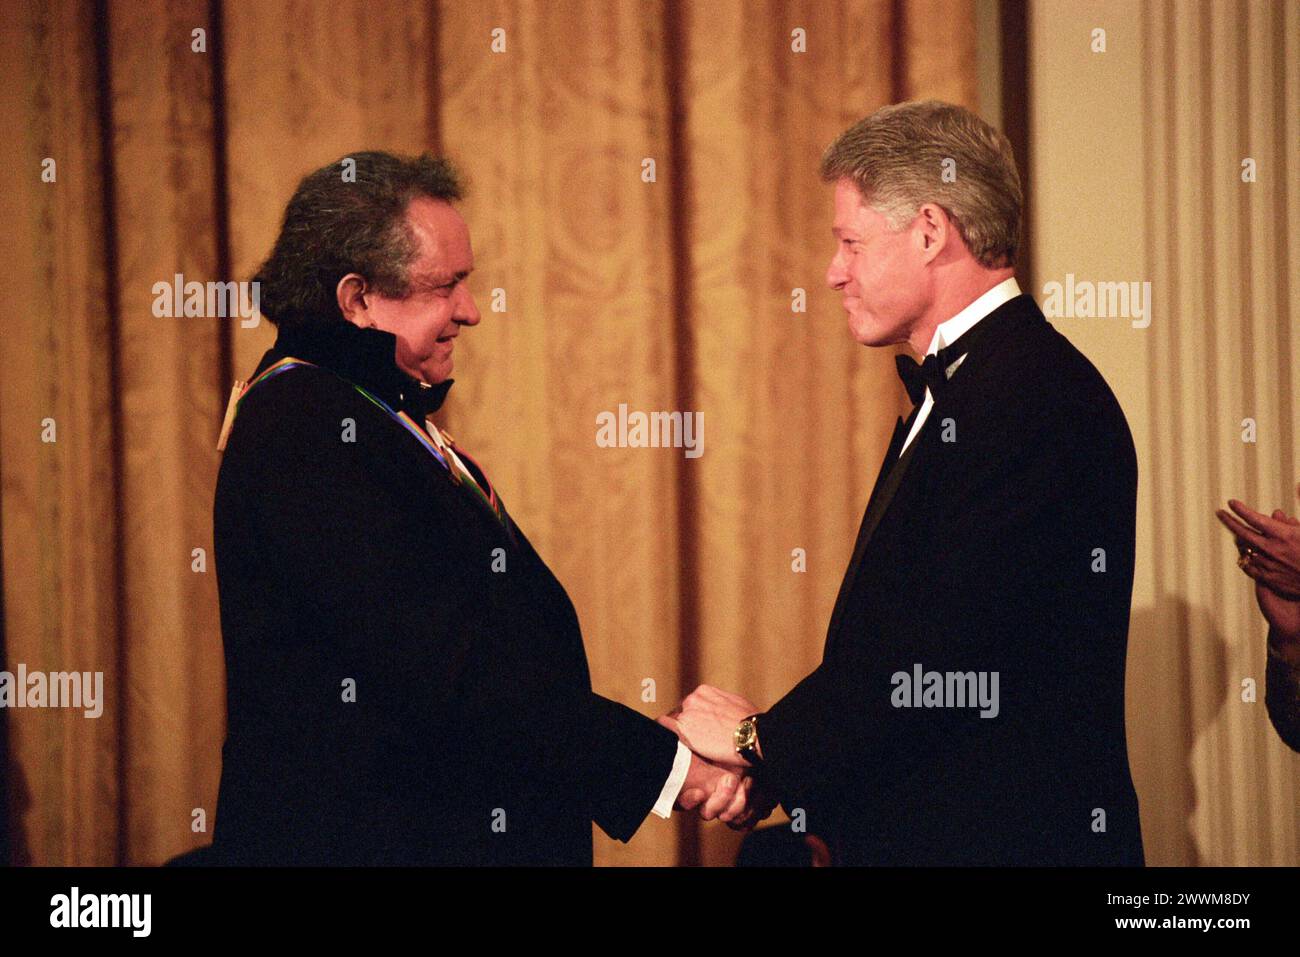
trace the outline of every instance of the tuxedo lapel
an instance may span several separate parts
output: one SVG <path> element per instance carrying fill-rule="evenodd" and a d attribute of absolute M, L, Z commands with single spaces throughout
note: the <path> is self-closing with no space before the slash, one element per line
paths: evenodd
<path fill-rule="evenodd" d="M 899 488 L 907 473 L 920 441 L 919 435 L 893 466 L 870 504 L 864 519 L 862 533 L 855 549 L 855 565 L 860 562 L 881 520 L 888 510 Z"/>
<path fill-rule="evenodd" d="M 916 445 L 915 441 L 909 446 L 907 455 L 900 459 L 900 451 L 920 410 L 917 405 L 906 420 L 899 417 L 888 449 L 883 460 L 859 530 L 853 554 L 839 591 L 828 631 L 826 652 L 830 651 L 836 631 L 869 541 L 881 517 L 895 494 Z"/>
<path fill-rule="evenodd" d="M 858 538 L 860 546 L 867 523 L 867 519 L 872 513 L 873 508 L 877 506 L 883 491 L 888 484 L 889 478 L 899 464 L 899 453 L 917 415 L 919 407 L 914 407 L 912 412 L 906 420 L 901 417 L 897 418 L 896 425 L 870 497 Z"/>

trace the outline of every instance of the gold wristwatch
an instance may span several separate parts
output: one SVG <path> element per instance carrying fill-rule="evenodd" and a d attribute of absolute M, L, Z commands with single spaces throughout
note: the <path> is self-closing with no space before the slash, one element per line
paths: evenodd
<path fill-rule="evenodd" d="M 754 714 L 743 719 L 733 734 L 733 741 L 737 754 L 750 765 L 756 767 L 762 764 L 762 759 L 758 752 L 758 715 Z"/>

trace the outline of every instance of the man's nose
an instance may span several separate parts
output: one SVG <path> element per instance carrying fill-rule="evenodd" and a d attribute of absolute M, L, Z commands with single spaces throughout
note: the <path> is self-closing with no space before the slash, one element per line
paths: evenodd
<path fill-rule="evenodd" d="M 838 291 L 848 282 L 848 274 L 841 261 L 839 254 L 837 253 L 830 263 L 827 270 L 826 277 L 826 283 L 831 288 Z"/>
<path fill-rule="evenodd" d="M 479 323 L 481 316 L 473 296 L 466 287 L 462 285 L 453 316 L 453 320 L 460 324 L 472 326 Z"/>

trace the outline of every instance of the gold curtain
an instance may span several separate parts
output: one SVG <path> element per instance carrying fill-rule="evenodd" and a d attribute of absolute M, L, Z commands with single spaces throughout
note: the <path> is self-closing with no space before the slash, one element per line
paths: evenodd
<path fill-rule="evenodd" d="M 106 706 L 98 720 L 56 710 L 8 712 L 10 815 L 16 860 L 39 864 L 155 863 L 210 840 L 224 729 L 224 679 L 211 551 L 214 444 L 231 378 L 247 374 L 274 336 L 267 323 L 153 316 L 154 282 L 248 278 L 273 241 L 285 202 L 302 174 L 357 149 L 445 150 L 472 178 L 465 210 L 476 248 L 475 290 L 485 317 L 464 344 L 444 420 L 479 458 L 578 606 L 597 690 L 656 716 L 701 680 L 732 688 L 767 706 L 814 666 L 859 518 L 901 399 L 889 355 L 856 347 L 823 277 L 831 251 L 829 191 L 815 177 L 820 150 L 846 125 L 890 100 L 931 95 L 975 106 L 974 0 L 794 0 L 336 3 L 173 0 L 84 3 L 6 3 L 0 39 L 3 55 L 5 260 L 19 267 L 0 357 L 0 457 L 5 669 L 104 671 Z M 730 863 L 737 842 L 729 830 L 651 817 L 628 847 L 597 836 L 597 864 Z M 632 410 L 702 412 L 704 451 L 597 448 L 596 415 L 625 403 Z M 44 159 L 55 159 L 55 182 L 41 180 Z"/>

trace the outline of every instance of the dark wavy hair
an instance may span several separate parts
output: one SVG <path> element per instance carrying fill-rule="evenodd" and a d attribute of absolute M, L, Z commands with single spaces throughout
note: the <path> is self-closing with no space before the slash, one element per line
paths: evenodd
<path fill-rule="evenodd" d="M 353 153 L 304 177 L 289 201 L 275 246 L 252 280 L 259 283 L 260 312 L 281 330 L 344 321 L 337 306 L 336 287 L 342 276 L 355 271 L 382 295 L 400 299 L 408 293 L 410 266 L 419 250 L 404 216 L 411 201 L 420 196 L 450 202 L 463 199 L 464 185 L 460 174 L 449 161 L 426 154 L 410 157 L 379 151 Z"/>

